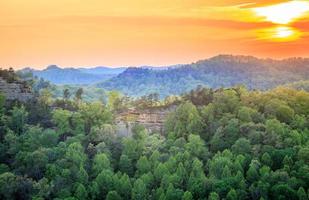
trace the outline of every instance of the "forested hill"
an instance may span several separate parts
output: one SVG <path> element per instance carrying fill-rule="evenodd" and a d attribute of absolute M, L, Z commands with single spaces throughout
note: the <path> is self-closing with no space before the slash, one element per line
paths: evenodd
<path fill-rule="evenodd" d="M 167 96 L 173 94 L 180 94 L 188 91 L 199 85 L 207 86 L 212 88 L 227 87 L 233 86 L 238 84 L 242 84 L 246 86 L 250 89 L 261 89 L 263 90 L 273 88 L 277 86 L 303 80 L 308 80 L 309 74 L 309 59 L 301 58 L 293 58 L 281 60 L 265 59 L 260 59 L 250 56 L 241 56 L 222 55 L 205 60 L 202 60 L 195 63 L 174 68 L 170 68 L 163 70 L 155 70 L 147 68 L 129 68 L 115 77 L 101 83 L 97 85 L 106 89 L 114 90 L 118 90 L 129 95 L 139 96 L 151 93 L 160 93 L 161 97 Z"/>

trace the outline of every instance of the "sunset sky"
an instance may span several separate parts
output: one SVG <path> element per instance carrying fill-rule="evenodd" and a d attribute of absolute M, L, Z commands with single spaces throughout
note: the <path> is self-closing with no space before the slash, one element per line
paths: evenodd
<path fill-rule="evenodd" d="M 234 0 L 95 0 L 0 0 L 0 67 L 4 68 L 9 67 L 19 68 L 26 67 L 43 68 L 52 63 L 64 67 L 91 66 L 117 66 L 164 65 L 188 63 L 220 54 L 240 54 L 278 58 L 298 56 L 309 57 L 309 1 L 251 0 L 246 1 Z"/>

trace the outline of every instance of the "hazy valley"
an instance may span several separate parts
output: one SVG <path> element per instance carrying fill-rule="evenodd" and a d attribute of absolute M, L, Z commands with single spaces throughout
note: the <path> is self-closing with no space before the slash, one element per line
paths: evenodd
<path fill-rule="evenodd" d="M 56 85 L 86 85 L 91 87 L 109 90 L 116 90 L 128 95 L 136 97 L 156 93 L 160 94 L 161 98 L 171 95 L 178 95 L 191 90 L 198 86 L 202 86 L 211 88 L 230 87 L 238 85 L 243 85 L 250 89 L 259 89 L 264 90 L 274 88 L 277 86 L 307 80 L 309 76 L 309 59 L 301 58 L 291 58 L 282 60 L 264 59 L 260 59 L 250 56 L 240 56 L 222 55 L 190 64 L 166 67 L 139 67 L 117 68 L 98 67 L 94 68 L 68 68 L 62 69 L 56 66 L 51 66 L 43 70 L 33 70 L 25 69 L 21 72 L 31 72 L 35 76 L 42 78 Z"/>

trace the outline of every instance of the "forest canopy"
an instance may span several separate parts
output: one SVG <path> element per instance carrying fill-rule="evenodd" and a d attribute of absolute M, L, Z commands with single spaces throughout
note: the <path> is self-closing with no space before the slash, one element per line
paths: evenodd
<path fill-rule="evenodd" d="M 303 200 L 308 199 L 309 177 L 309 92 L 282 87 L 267 91 L 249 91 L 243 87 L 212 89 L 200 87 L 171 101 L 161 101 L 154 96 L 134 101 L 130 105 L 156 106 L 171 103 L 177 105 L 176 110 L 170 113 L 164 124 L 164 134 L 150 133 L 137 123 L 133 129 L 133 137 L 120 137 L 116 132 L 115 118 L 117 114 L 117 109 L 126 107 L 129 101 L 125 101 L 123 96 L 112 93 L 111 101 L 106 104 L 99 102 L 85 102 L 82 98 L 82 91 L 76 92 L 74 98 L 66 98 L 65 91 L 62 99 L 55 99 L 46 91 L 41 93 L 33 102 L 21 103 L 6 103 L 3 94 L 0 99 L 1 108 L 0 113 L 0 199 L 62 199 L 71 200 L 94 199 L 120 200 L 131 199 L 139 200 L 144 199 L 176 200 L 207 199 L 213 200 L 220 199 L 234 200 L 239 199 L 282 199 Z"/>

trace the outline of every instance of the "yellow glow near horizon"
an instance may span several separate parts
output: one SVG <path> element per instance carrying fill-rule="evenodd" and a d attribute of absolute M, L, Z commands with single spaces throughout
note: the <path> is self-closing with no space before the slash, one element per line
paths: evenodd
<path fill-rule="evenodd" d="M 291 27 L 285 26 L 278 26 L 276 27 L 259 30 L 257 35 L 259 39 L 272 41 L 275 42 L 287 42 L 294 41 L 300 38 L 301 34 L 301 32 Z"/>
<path fill-rule="evenodd" d="M 264 17 L 266 21 L 268 21 L 272 22 L 276 24 L 288 24 L 292 22 L 296 19 L 302 17 L 305 13 L 309 11 L 309 2 L 307 1 L 299 1 L 293 0 L 295 1 L 291 1 L 274 5 L 262 7 L 254 8 L 253 11 L 259 16 Z"/>
<path fill-rule="evenodd" d="M 279 38 L 284 38 L 292 36 L 294 33 L 294 31 L 288 27 L 279 27 L 276 29 L 277 33 L 276 31 L 276 36 Z"/>

